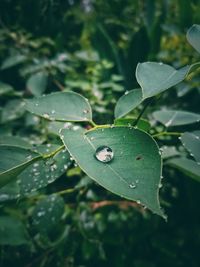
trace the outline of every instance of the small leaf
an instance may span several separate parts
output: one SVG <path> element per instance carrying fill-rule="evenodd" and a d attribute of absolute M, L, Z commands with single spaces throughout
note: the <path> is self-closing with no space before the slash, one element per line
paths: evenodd
<path fill-rule="evenodd" d="M 200 25 L 198 25 L 194 24 L 187 32 L 187 35 L 186 36 L 189 43 L 200 53 Z"/>
<path fill-rule="evenodd" d="M 84 172 L 98 183 L 110 191 L 125 198 L 137 201 L 139 203 L 146 206 L 155 213 L 159 215 L 164 216 L 159 204 L 158 194 L 161 175 L 161 157 L 159 153 L 159 150 L 154 140 L 146 133 L 137 129 L 128 127 L 109 127 L 105 128 L 98 128 L 87 132 L 81 131 L 74 131 L 70 129 L 61 129 L 61 137 L 66 147 L 77 163 Z M 100 161 L 100 158 L 106 154 L 97 155 L 97 150 L 99 154 L 100 148 L 105 148 L 109 154 L 106 161 Z M 113 159 L 108 162 L 108 158 Z"/>
<path fill-rule="evenodd" d="M 48 76 L 46 73 L 41 71 L 35 74 L 31 75 L 27 82 L 27 87 L 30 92 L 35 96 L 37 97 L 42 95 L 46 89 L 47 84 Z"/>
<path fill-rule="evenodd" d="M 25 55 L 17 54 L 12 56 L 11 56 L 5 59 L 1 66 L 1 70 L 4 70 L 10 68 L 23 62 L 27 60 L 27 57 Z"/>
<path fill-rule="evenodd" d="M 134 124 L 137 120 L 137 118 L 117 118 L 119 119 L 115 119 L 114 124 L 116 126 L 134 126 Z M 151 125 L 148 121 L 144 119 L 140 119 L 137 123 L 137 128 L 142 130 L 146 132 L 150 131 Z"/>
<path fill-rule="evenodd" d="M 185 158 L 175 158 L 168 161 L 167 160 L 167 164 L 168 164 L 178 169 L 190 177 L 200 182 L 200 165 L 198 165 L 195 161 Z"/>
<path fill-rule="evenodd" d="M 8 94 L 14 91 L 13 87 L 11 85 L 3 83 L 4 82 L 0 82 L 0 96 L 6 94 Z"/>
<path fill-rule="evenodd" d="M 52 120 L 63 121 L 87 121 L 92 119 L 92 113 L 91 108 L 87 100 L 82 96 L 74 92 L 57 92 L 44 96 L 27 100 L 26 101 L 25 108 L 29 111 L 33 113 L 46 119 Z"/>
<path fill-rule="evenodd" d="M 33 224 L 38 231 L 41 232 L 48 232 L 54 229 L 54 228 L 59 222 L 60 221 L 64 211 L 64 206 L 65 204 L 63 198 L 58 195 L 50 195 L 38 202 L 32 214 Z"/>
<path fill-rule="evenodd" d="M 122 117 L 131 111 L 139 105 L 142 101 L 142 93 L 141 89 L 134 89 L 126 93 L 121 97 L 119 99 L 115 107 L 115 118 L 120 118 Z"/>
<path fill-rule="evenodd" d="M 170 66 L 162 63 L 150 62 L 146 62 L 144 63 L 140 63 L 137 65 L 136 72 L 136 78 L 138 82 L 142 89 L 143 99 L 151 97 L 156 95 L 168 89 L 173 86 L 174 86 L 184 80 L 191 68 L 191 66 L 186 66 L 178 70 L 177 70 Z"/>
<path fill-rule="evenodd" d="M 8 245 L 15 246 L 25 244 L 29 242 L 28 239 L 28 235 L 25 228 L 24 224 L 19 220 L 15 218 L 7 216 L 1 216 L 0 219 L 0 245 Z"/>
<path fill-rule="evenodd" d="M 7 123 L 7 121 L 11 121 L 19 118 L 23 115 L 25 111 L 24 106 L 24 102 L 20 99 L 14 99 L 9 101 L 8 101 L 4 107 L 2 111 L 1 118 L 2 123 Z"/>
<path fill-rule="evenodd" d="M 26 168 L 35 161 L 40 160 L 41 156 L 34 152 L 20 147 L 5 146 L 1 145 L 3 146 L 0 146 L 0 160 L 1 158 L 0 165 L 0 187 L 1 187 L 12 181 L 14 179 Z"/>
<path fill-rule="evenodd" d="M 195 160 L 196 160 L 199 165 L 200 163 L 200 131 L 196 131 L 192 132 L 187 132 L 183 133 L 181 137 L 181 141 L 185 148 L 189 151 L 191 156 L 193 156 Z"/>
<path fill-rule="evenodd" d="M 164 110 L 162 111 L 156 111 L 153 113 L 153 117 L 158 121 L 166 126 L 166 127 L 173 126 L 185 125 L 199 122 L 200 120 L 200 114 L 192 113 L 192 112 L 173 110 Z"/>
<path fill-rule="evenodd" d="M 160 149 L 161 152 L 162 150 L 162 159 L 166 159 L 174 157 L 180 155 L 180 154 L 177 150 L 175 146 L 162 146 Z"/>

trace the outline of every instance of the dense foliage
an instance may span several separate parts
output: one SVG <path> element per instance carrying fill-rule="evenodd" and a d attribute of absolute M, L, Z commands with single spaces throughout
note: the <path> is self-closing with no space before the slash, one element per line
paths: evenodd
<path fill-rule="evenodd" d="M 199 266 L 199 248 L 200 242 L 199 229 L 200 215 L 198 211 L 200 171 L 199 93 L 200 89 L 198 64 L 200 49 L 200 1 L 171 1 L 157 0 L 130 1 L 118 0 L 104 1 L 18 0 L 14 1 L 4 0 L 0 2 L 0 141 L 0 265 L 4 267 L 15 266 L 63 267 L 116 266 L 150 267 L 167 266 L 183 267 L 188 265 L 195 267 Z M 114 156 L 110 163 L 100 162 L 90 147 L 105 149 L 113 147 Z M 160 204 L 169 220 L 163 220 L 164 214 L 160 208 Z M 163 176 L 161 176 L 161 157 L 163 162 Z M 161 204 L 157 199 L 158 191 Z M 138 186 L 142 180 L 142 187 Z M 161 216 L 154 215 L 151 211 Z"/>

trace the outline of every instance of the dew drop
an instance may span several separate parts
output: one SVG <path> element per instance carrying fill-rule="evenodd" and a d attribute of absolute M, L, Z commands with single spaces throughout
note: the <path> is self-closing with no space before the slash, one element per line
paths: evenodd
<path fill-rule="evenodd" d="M 105 163 L 109 162 L 113 159 L 114 155 L 114 154 L 111 148 L 107 146 L 101 146 L 97 148 L 95 154 L 95 156 L 97 160 Z"/>
<path fill-rule="evenodd" d="M 135 189 L 136 187 L 137 186 L 133 183 L 129 184 L 129 186 L 131 189 Z"/>
<path fill-rule="evenodd" d="M 49 119 L 49 117 L 50 119 L 49 114 L 45 113 L 44 115 L 43 113 L 43 117 L 46 119 Z"/>

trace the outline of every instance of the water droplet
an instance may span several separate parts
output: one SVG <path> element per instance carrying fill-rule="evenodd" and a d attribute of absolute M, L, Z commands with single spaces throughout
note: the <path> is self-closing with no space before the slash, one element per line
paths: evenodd
<path fill-rule="evenodd" d="M 86 110 L 83 110 L 84 115 L 85 114 L 89 113 L 89 110 L 85 109 Z"/>
<path fill-rule="evenodd" d="M 44 115 L 43 113 L 43 117 L 47 119 L 51 118 L 49 116 L 49 114 L 45 113 Z"/>
<path fill-rule="evenodd" d="M 113 159 L 114 155 L 114 154 L 111 148 L 107 146 L 101 146 L 97 148 L 95 154 L 96 159 L 100 161 L 105 163 L 109 162 Z"/>
<path fill-rule="evenodd" d="M 52 110 L 51 113 L 54 114 L 55 114 L 55 110 Z"/>
<path fill-rule="evenodd" d="M 131 189 L 135 189 L 136 187 L 136 185 L 132 182 L 133 183 L 129 184 L 129 186 Z"/>

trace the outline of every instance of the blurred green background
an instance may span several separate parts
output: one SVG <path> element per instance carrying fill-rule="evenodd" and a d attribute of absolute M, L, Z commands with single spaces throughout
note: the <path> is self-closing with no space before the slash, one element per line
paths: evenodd
<path fill-rule="evenodd" d="M 200 0 L 194 0 L 108 0 L 0 0 L 0 7 L 0 123 L 0 142 L 6 136 L 19 136 L 34 145 L 51 143 L 59 144 L 59 139 L 54 125 L 50 127 L 49 123 L 30 114 L 23 109 L 22 98 L 36 96 L 56 91 L 70 90 L 80 93 L 89 99 L 94 111 L 94 120 L 99 123 L 112 123 L 114 106 L 118 98 L 126 91 L 138 87 L 135 77 L 135 69 L 138 62 L 151 61 L 163 62 L 178 67 L 195 62 L 199 59 L 199 55 L 188 43 L 185 36 L 187 29 L 194 24 L 200 24 Z M 100 266 L 129 267 L 200 267 L 200 214 L 199 210 L 200 196 L 200 184 L 185 174 L 168 166 L 164 166 L 163 183 L 160 194 L 162 206 L 168 216 L 168 222 L 133 203 L 116 196 L 97 185 L 76 166 L 71 164 L 59 179 L 49 182 L 48 186 L 23 198 L 19 198 L 16 183 L 0 190 L 0 266 L 5 267 L 96 267 Z M 200 85 L 198 75 L 187 80 L 164 94 L 159 102 L 150 107 L 145 115 L 155 125 L 151 112 L 162 107 L 179 108 L 194 112 L 200 112 L 199 97 Z M 171 137 L 159 141 L 161 145 L 180 146 L 180 141 L 176 138 Z M 35 213 L 47 210 L 48 215 L 36 222 Z M 50 206 L 51 194 L 58 192 L 54 206 Z M 133 116 L 138 114 L 142 107 L 132 112 Z M 157 132 L 161 126 L 156 124 Z"/>

